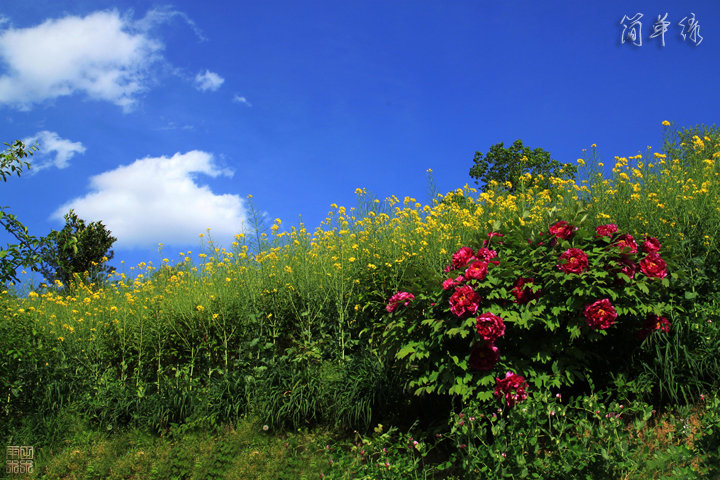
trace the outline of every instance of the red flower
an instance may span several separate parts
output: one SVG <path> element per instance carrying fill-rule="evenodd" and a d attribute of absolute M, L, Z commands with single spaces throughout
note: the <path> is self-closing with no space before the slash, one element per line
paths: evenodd
<path fill-rule="evenodd" d="M 492 258 L 496 258 L 498 256 L 497 251 L 488 249 L 488 248 L 483 247 L 483 248 L 478 249 L 476 253 L 475 254 L 476 258 L 482 260 L 486 262 L 489 262 Z"/>
<path fill-rule="evenodd" d="M 506 402 L 509 407 L 512 407 L 521 401 L 525 400 L 527 397 L 526 389 L 528 385 L 525 378 L 512 372 L 508 371 L 504 379 L 496 378 L 496 386 L 494 394 L 498 397 L 504 397 Z"/>
<path fill-rule="evenodd" d="M 451 307 L 450 311 L 460 318 L 468 314 L 475 314 L 478 308 L 481 298 L 469 285 L 464 285 L 456 288 L 449 301 Z"/>
<path fill-rule="evenodd" d="M 454 279 L 449 278 L 444 281 L 442 285 L 444 290 L 449 290 L 461 284 L 465 280 L 464 276 L 460 275 Z"/>
<path fill-rule="evenodd" d="M 475 279 L 481 281 L 485 279 L 487 275 L 488 271 L 488 265 L 486 262 L 477 260 L 471 263 L 469 267 L 466 269 L 464 277 L 466 280 Z"/>
<path fill-rule="evenodd" d="M 499 349 L 491 342 L 485 342 L 480 346 L 475 346 L 471 352 L 469 362 L 469 366 L 474 369 L 484 371 L 492 369 L 499 360 Z"/>
<path fill-rule="evenodd" d="M 586 254 L 582 250 L 574 248 L 570 248 L 559 257 L 560 263 L 556 266 L 565 273 L 570 273 L 581 274 L 588 266 L 588 259 Z"/>
<path fill-rule="evenodd" d="M 477 317 L 476 322 L 476 330 L 480 337 L 489 342 L 493 342 L 498 338 L 504 335 L 505 331 L 505 326 L 501 317 L 488 312 L 486 312 Z"/>
<path fill-rule="evenodd" d="M 602 330 L 606 329 L 613 325 L 617 315 L 615 309 L 607 298 L 598 300 L 591 304 L 586 306 L 584 312 L 588 325 L 592 328 Z"/>
<path fill-rule="evenodd" d="M 668 333 L 670 329 L 670 323 L 668 319 L 663 316 L 659 316 L 652 314 L 648 314 L 643 324 L 643 328 L 638 331 L 638 336 L 641 340 L 647 337 L 653 331 L 659 330 L 663 332 Z"/>
<path fill-rule="evenodd" d="M 488 235 L 488 240 L 483 241 L 483 247 L 487 247 L 490 243 L 493 237 L 503 237 L 504 235 L 500 233 L 496 232 L 489 232 Z M 500 241 L 500 242 L 497 243 L 501 245 L 504 243 Z"/>
<path fill-rule="evenodd" d="M 618 227 L 614 224 L 607 224 L 605 225 L 601 225 L 596 227 L 596 237 L 600 237 L 604 236 L 612 238 L 613 234 L 618 231 Z"/>
<path fill-rule="evenodd" d="M 646 237 L 645 241 L 641 244 L 641 250 L 645 253 L 656 253 L 660 250 L 661 246 L 657 238 L 651 237 Z"/>
<path fill-rule="evenodd" d="M 516 297 L 515 303 L 522 304 L 526 304 L 540 296 L 540 290 L 533 292 L 531 287 L 525 285 L 534 285 L 534 278 L 528 278 L 520 277 L 515 283 L 512 290 L 512 294 Z"/>
<path fill-rule="evenodd" d="M 461 247 L 457 252 L 452 255 L 453 268 L 457 269 L 465 267 L 470 261 L 475 259 L 473 250 L 468 247 Z"/>
<path fill-rule="evenodd" d="M 387 304 L 386 308 L 389 313 L 391 313 L 396 310 L 399 305 L 404 302 L 405 306 L 409 305 L 410 301 L 415 298 L 413 294 L 406 292 L 398 292 L 389 299 L 388 306 Z"/>
<path fill-rule="evenodd" d="M 569 224 L 565 221 L 560 221 L 550 226 L 549 231 L 552 235 L 558 238 L 563 239 L 569 239 L 574 233 L 579 228 Z"/>
<path fill-rule="evenodd" d="M 633 253 L 633 254 L 637 252 L 637 245 L 633 237 L 629 234 L 624 234 L 619 236 L 615 244 L 623 253 Z"/>
<path fill-rule="evenodd" d="M 656 253 L 649 253 L 644 259 L 640 261 L 640 270 L 647 276 L 653 278 L 665 278 L 667 274 L 666 265 L 665 261 Z"/>
<path fill-rule="evenodd" d="M 631 279 L 633 279 L 636 272 L 638 268 L 636 264 L 628 257 L 622 256 L 618 263 L 621 267 L 620 272 L 625 274 Z"/>

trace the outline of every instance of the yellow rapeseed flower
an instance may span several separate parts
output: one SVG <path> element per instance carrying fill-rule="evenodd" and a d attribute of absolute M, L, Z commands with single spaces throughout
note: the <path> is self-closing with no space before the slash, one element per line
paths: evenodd
<path fill-rule="evenodd" d="M 670 122 L 666 120 L 663 120 L 662 123 L 663 126 L 670 126 Z"/>

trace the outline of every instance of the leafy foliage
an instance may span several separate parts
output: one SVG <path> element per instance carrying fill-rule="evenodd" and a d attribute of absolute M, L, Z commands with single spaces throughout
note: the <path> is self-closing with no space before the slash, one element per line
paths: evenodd
<path fill-rule="evenodd" d="M 28 229 L 12 214 L 7 211 L 8 207 L 0 206 L 0 225 L 17 240 L 17 244 L 9 244 L 0 249 L 0 283 L 18 280 L 17 269 L 26 267 L 34 268 L 39 260 L 39 249 L 43 241 L 28 234 Z M 26 147 L 19 139 L 12 144 L 4 143 L 8 148 L 0 154 L 0 177 L 3 182 L 7 182 L 7 177 L 15 174 L 19 177 L 24 168 L 30 168 L 30 163 L 23 159 L 33 154 L 37 146 Z"/>
<path fill-rule="evenodd" d="M 114 257 L 114 253 L 109 249 L 116 240 L 100 221 L 87 224 L 72 211 L 65 215 L 66 224 L 60 232 L 53 230 L 46 238 L 42 253 L 42 265 L 38 268 L 50 283 L 58 281 L 65 285 L 69 285 L 73 282 L 75 274 L 82 275 L 87 272 L 86 280 L 91 283 L 100 284 L 114 269 L 103 264 Z"/>
<path fill-rule="evenodd" d="M 483 191 L 490 190 L 493 181 L 501 185 L 509 183 L 507 187 L 511 193 L 517 190 L 524 174 L 529 173 L 533 176 L 525 187 L 537 186 L 542 189 L 553 187 L 550 177 L 566 179 L 574 179 L 577 172 L 577 167 L 570 164 L 561 165 L 558 161 L 551 159 L 550 153 L 540 148 L 533 149 L 523 146 L 522 141 L 518 139 L 507 149 L 502 142 L 492 146 L 486 155 L 478 151 L 473 160 L 474 164 L 470 170 L 469 175 L 474 178 L 476 184 L 483 184 Z"/>

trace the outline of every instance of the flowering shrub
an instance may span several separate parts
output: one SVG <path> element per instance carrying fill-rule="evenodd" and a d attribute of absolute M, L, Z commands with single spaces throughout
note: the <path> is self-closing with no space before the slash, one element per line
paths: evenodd
<path fill-rule="evenodd" d="M 669 327 L 665 316 L 670 313 L 670 306 L 661 301 L 663 289 L 668 286 L 667 267 L 660 255 L 660 243 L 652 237 L 647 237 L 639 249 L 631 234 L 621 232 L 617 225 L 584 226 L 581 222 L 557 221 L 541 232 L 511 225 L 504 233 L 491 232 L 480 242 L 477 250 L 465 245 L 452 254 L 451 265 L 445 269 L 450 278 L 439 277 L 435 289 L 415 292 L 419 301 L 410 308 L 391 315 L 384 337 L 385 345 L 406 368 L 409 384 L 417 394 L 448 394 L 485 403 L 499 396 L 509 408 L 522 400 L 535 389 L 564 388 L 590 376 L 596 385 L 609 380 L 608 375 L 627 368 L 627 358 L 652 331 L 667 332 Z M 498 371 L 509 372 L 503 377 L 496 376 Z"/>

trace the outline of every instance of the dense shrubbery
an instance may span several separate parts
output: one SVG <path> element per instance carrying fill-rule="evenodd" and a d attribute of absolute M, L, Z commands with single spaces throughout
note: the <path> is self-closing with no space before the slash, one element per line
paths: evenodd
<path fill-rule="evenodd" d="M 397 447 L 361 454 L 356 442 L 335 465 L 358 472 L 355 478 L 380 478 L 443 470 L 445 476 L 515 474 L 554 479 L 576 470 L 608 479 L 642 469 L 626 427 L 632 421 L 635 435 L 648 435 L 653 409 L 695 405 L 701 394 L 713 399 L 720 375 L 717 290 L 720 174 L 720 135 L 715 129 L 668 131 L 664 152 L 649 157 L 618 158 L 611 177 L 603 176 L 594 146 L 581 163 L 585 180 L 548 179 L 554 188 L 542 190 L 525 174 L 512 192 L 498 183 L 480 194 L 467 187 L 436 198 L 425 207 L 412 198 L 377 200 L 359 188 L 357 208 L 333 207 L 326 221 L 312 233 L 301 225 L 281 233 L 279 220 L 253 238 L 239 237 L 225 250 L 207 238 L 197 263 L 188 251 L 180 263 L 141 264 L 129 274 L 112 273 L 106 285 L 47 286 L 20 298 L 2 293 L 0 335 L 5 345 L 0 354 L 0 425 L 6 444 L 31 438 L 51 445 L 64 428 L 59 419 L 69 411 L 87 419 L 93 428 L 109 431 L 136 426 L 163 433 L 232 423 L 247 415 L 276 430 L 318 425 L 367 432 L 379 422 L 406 428 L 418 420 L 430 439 L 377 434 Z M 718 448 L 717 417 L 710 408 L 696 414 L 706 432 L 685 453 L 706 462 L 682 469 L 718 468 L 706 454 Z M 617 441 L 590 445 L 587 439 L 599 436 Z M 525 463 L 505 461 L 531 451 Z M 432 437 L 438 442 L 429 458 Z"/>

